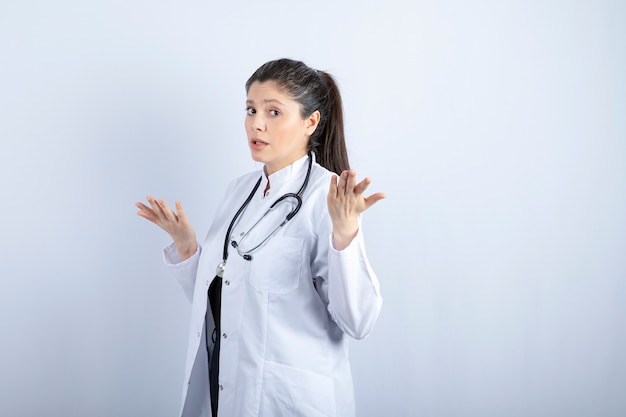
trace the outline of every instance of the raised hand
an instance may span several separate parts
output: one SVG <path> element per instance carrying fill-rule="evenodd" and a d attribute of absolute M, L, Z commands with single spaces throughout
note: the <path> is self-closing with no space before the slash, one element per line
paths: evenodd
<path fill-rule="evenodd" d="M 346 248 L 357 234 L 359 225 L 358 222 L 359 215 L 380 200 L 387 196 L 383 193 L 376 193 L 364 198 L 363 194 L 372 181 L 367 177 L 356 185 L 356 172 L 353 170 L 342 171 L 339 177 L 333 176 L 331 180 L 330 187 L 327 199 L 328 208 L 333 226 L 333 242 L 336 250 L 342 250 Z"/>
<path fill-rule="evenodd" d="M 163 199 L 156 199 L 151 196 L 147 196 L 147 200 L 151 207 L 149 207 L 139 201 L 135 205 L 139 208 L 138 215 L 152 222 L 167 232 L 173 240 L 176 246 L 182 261 L 192 256 L 197 251 L 197 243 L 194 229 L 185 214 L 184 210 L 180 201 L 175 201 L 176 209 L 175 213 Z"/>

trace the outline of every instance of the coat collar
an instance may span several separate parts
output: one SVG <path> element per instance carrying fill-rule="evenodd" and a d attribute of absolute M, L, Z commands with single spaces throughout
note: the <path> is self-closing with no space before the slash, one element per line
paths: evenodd
<path fill-rule="evenodd" d="M 306 170 L 308 159 L 308 155 L 305 156 L 295 161 L 291 164 L 275 172 L 268 177 L 266 174 L 265 167 L 263 169 L 263 179 L 260 187 L 262 191 L 267 189 L 267 193 L 262 193 L 263 197 L 273 194 L 271 190 L 279 190 L 285 184 L 296 178 L 299 178 Z M 313 163 L 315 163 L 315 157 L 313 153 L 311 153 L 313 159 Z M 268 181 L 269 183 L 269 189 L 268 186 Z"/>

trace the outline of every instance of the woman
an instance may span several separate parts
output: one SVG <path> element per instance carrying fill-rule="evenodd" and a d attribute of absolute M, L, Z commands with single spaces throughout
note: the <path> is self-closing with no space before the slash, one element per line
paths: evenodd
<path fill-rule="evenodd" d="M 382 302 L 378 281 L 367 260 L 359 222 L 359 215 L 386 195 L 379 193 L 364 197 L 370 179 L 356 183 L 356 173 L 349 168 L 343 130 L 342 105 L 338 89 L 331 75 L 313 69 L 298 61 L 279 59 L 262 65 L 246 83 L 247 96 L 245 126 L 252 158 L 264 164 L 262 172 L 253 172 L 232 181 L 201 248 L 196 241 L 195 233 L 179 201 L 173 211 L 165 201 L 147 196 L 149 206 L 137 202 L 138 214 L 163 228 L 174 240 L 164 251 L 165 261 L 177 271 L 179 281 L 193 306 L 181 415 L 186 416 L 255 416 L 355 416 L 355 406 L 346 335 L 359 339 L 369 334 L 379 314 Z"/>

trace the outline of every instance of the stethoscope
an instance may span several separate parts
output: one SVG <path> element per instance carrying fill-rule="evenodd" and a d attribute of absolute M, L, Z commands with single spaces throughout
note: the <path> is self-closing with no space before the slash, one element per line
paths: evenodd
<path fill-rule="evenodd" d="M 237 242 L 230 239 L 232 230 L 240 217 L 252 199 L 259 187 L 263 176 L 259 178 L 251 192 L 236 213 L 230 223 L 225 236 L 223 250 L 223 260 L 217 265 L 216 276 L 211 283 L 207 292 L 208 303 L 212 313 L 215 326 L 213 330 L 211 339 L 215 346 L 213 355 L 208 366 L 209 370 L 211 404 L 212 410 L 217 411 L 218 393 L 219 355 L 214 352 L 219 352 L 221 343 L 218 336 L 220 327 L 221 305 L 221 283 L 229 253 L 229 244 L 236 249 L 238 254 L 248 261 L 252 260 L 251 254 L 263 246 L 284 226 L 297 214 L 302 205 L 302 195 L 308 184 L 313 160 L 313 156 L 309 152 L 308 159 L 308 167 L 304 181 L 297 193 L 287 193 L 278 198 L 268 209 Z M 279 204 L 288 199 L 295 199 L 295 205 L 275 229 L 257 245 L 246 251 L 241 250 L 240 245 L 264 218 Z M 208 308 L 205 317 L 205 341 L 207 352 L 209 358 L 208 315 Z"/>
<path fill-rule="evenodd" d="M 219 277 L 223 277 L 224 272 L 229 253 L 228 249 L 230 244 L 242 258 L 248 261 L 252 261 L 252 254 L 264 245 L 283 227 L 298 213 L 302 205 L 302 195 L 308 185 L 313 159 L 311 153 L 308 154 L 308 165 L 305 178 L 299 190 L 295 193 L 287 193 L 278 198 L 258 220 L 251 226 L 249 230 L 240 237 L 239 242 L 230 239 L 232 230 L 243 212 L 249 204 L 260 185 L 263 176 L 261 176 L 248 196 L 236 213 L 230 223 L 225 236 L 223 248 L 223 260 L 217 265 L 216 274 Z M 295 205 L 276 228 L 263 239 L 260 243 L 245 251 L 241 249 L 241 245 L 251 233 L 267 216 L 271 212 L 282 202 L 290 199 L 295 199 Z"/>

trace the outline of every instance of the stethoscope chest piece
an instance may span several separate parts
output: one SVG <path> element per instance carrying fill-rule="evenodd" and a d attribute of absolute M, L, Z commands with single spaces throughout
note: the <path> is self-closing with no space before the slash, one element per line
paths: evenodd
<path fill-rule="evenodd" d="M 216 269 L 216 275 L 221 278 L 223 277 L 226 265 L 226 263 L 227 262 L 223 261 L 219 263 Z"/>

